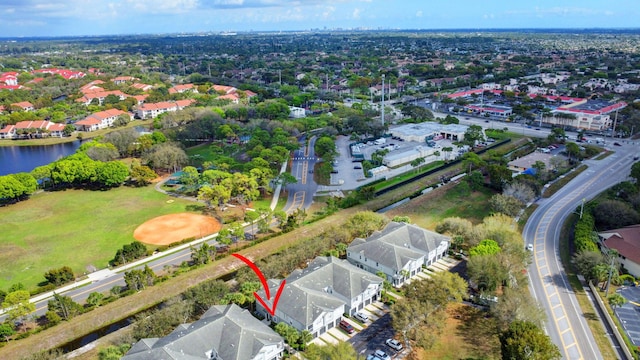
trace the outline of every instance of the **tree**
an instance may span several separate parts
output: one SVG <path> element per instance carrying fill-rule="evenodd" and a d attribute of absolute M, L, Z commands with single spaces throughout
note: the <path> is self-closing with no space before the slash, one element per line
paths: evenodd
<path fill-rule="evenodd" d="M 502 360 L 522 359 L 553 360 L 561 359 L 561 354 L 558 348 L 542 330 L 533 323 L 525 321 L 513 321 L 507 330 L 500 335 L 501 350 Z"/>
<path fill-rule="evenodd" d="M 323 136 L 316 140 L 314 148 L 316 155 L 323 158 L 327 155 L 333 156 L 336 152 L 336 147 L 335 143 L 333 139 L 327 136 Z"/>
<path fill-rule="evenodd" d="M 49 300 L 48 305 L 48 310 L 54 312 L 60 316 L 64 320 L 68 320 L 82 313 L 83 309 L 81 305 L 72 300 L 71 297 L 58 294 L 54 293 L 53 299 Z"/>
<path fill-rule="evenodd" d="M 101 187 L 111 188 L 120 186 L 129 176 L 129 170 L 125 164 L 119 161 L 111 161 L 107 162 L 98 162 L 98 165 L 96 167 L 96 181 Z"/>
<path fill-rule="evenodd" d="M 143 165 L 133 165 L 130 172 L 130 180 L 137 186 L 143 186 L 148 184 L 154 179 L 158 177 L 158 176 L 152 169 L 147 166 Z"/>
<path fill-rule="evenodd" d="M 572 261 L 578 273 L 583 275 L 587 280 L 595 280 L 592 278 L 593 274 L 591 271 L 594 268 L 599 264 L 604 263 L 604 259 L 602 255 L 599 251 L 582 251 L 575 254 Z"/>
<path fill-rule="evenodd" d="M 58 286 L 69 282 L 74 280 L 75 276 L 72 269 L 67 266 L 57 269 L 52 269 L 44 274 L 45 279 L 51 284 Z"/>
<path fill-rule="evenodd" d="M 205 185 L 201 186 L 198 192 L 198 198 L 206 202 L 209 207 L 214 207 L 225 203 L 229 201 L 231 197 L 232 188 L 222 185 Z"/>
<path fill-rule="evenodd" d="M 569 157 L 570 162 L 571 161 L 575 159 L 578 159 L 580 155 L 580 148 L 576 143 L 572 142 L 568 142 L 565 146 L 565 150 Z"/>
<path fill-rule="evenodd" d="M 481 126 L 479 125 L 470 125 L 464 135 L 463 143 L 469 145 L 469 146 L 473 146 L 475 145 L 477 141 L 482 141 L 484 138 L 484 134 Z"/>
<path fill-rule="evenodd" d="M 483 255 L 493 255 L 501 252 L 501 248 L 496 241 L 488 239 L 481 241 L 477 246 L 473 247 L 469 250 L 470 256 Z"/>
<path fill-rule="evenodd" d="M 425 163 L 425 159 L 423 157 L 419 157 L 411 161 L 410 165 L 414 168 L 419 169 L 420 166 Z"/>
<path fill-rule="evenodd" d="M 29 173 L 23 172 L 15 173 L 10 175 L 19 182 L 24 187 L 24 191 L 23 195 L 30 195 L 34 193 L 37 189 L 38 184 L 35 178 Z"/>
<path fill-rule="evenodd" d="M 112 161 L 118 159 L 119 153 L 117 149 L 112 144 L 108 143 L 104 144 L 100 143 L 95 143 L 98 145 L 89 147 L 86 151 L 87 156 L 89 156 L 92 160 L 97 161 L 103 161 L 101 162 Z"/>
<path fill-rule="evenodd" d="M 95 307 L 99 306 L 104 296 L 102 293 L 98 292 L 91 292 L 88 297 L 86 301 L 88 305 Z"/>
<path fill-rule="evenodd" d="M 606 230 L 619 228 L 639 223 L 640 221 L 640 215 L 628 204 L 618 200 L 604 200 L 595 206 L 593 210 L 593 215 L 595 219 L 596 227 L 599 229 Z"/>
<path fill-rule="evenodd" d="M 639 188 L 640 186 L 640 162 L 636 162 L 632 165 L 631 169 L 630 176 L 636 180 L 636 184 Z"/>
<path fill-rule="evenodd" d="M 523 206 L 523 203 L 519 200 L 512 196 L 505 195 L 501 194 L 496 194 L 491 197 L 489 202 L 492 210 L 512 217 L 516 217 L 519 213 Z"/>
<path fill-rule="evenodd" d="M 481 189 L 484 184 L 484 177 L 480 171 L 474 170 L 466 177 L 466 180 L 469 185 L 470 189 L 473 191 L 477 191 Z"/>
<path fill-rule="evenodd" d="M 68 137 L 69 136 L 70 136 L 76 131 L 75 126 L 71 124 L 67 124 L 63 129 L 63 135 Z"/>
<path fill-rule="evenodd" d="M 485 166 L 485 162 L 476 153 L 472 152 L 467 152 L 463 154 L 462 159 L 463 168 L 468 169 L 468 174 L 470 174 L 471 173 L 473 169 L 478 169 L 484 166 Z"/>
<path fill-rule="evenodd" d="M 18 291 L 9 292 L 2 303 L 2 307 L 5 311 L 9 319 L 12 320 L 21 319 L 35 310 L 35 304 L 30 302 L 30 293 L 25 290 L 16 290 Z"/>
<path fill-rule="evenodd" d="M 98 360 L 118 360 L 122 358 L 129 350 L 131 346 L 130 344 L 123 344 L 119 346 L 109 346 L 100 350 L 98 354 Z"/>
<path fill-rule="evenodd" d="M 521 203 L 525 204 L 534 199 L 535 195 L 535 190 L 527 183 L 521 180 L 507 184 L 504 188 L 502 194 L 506 196 L 510 196 L 515 198 L 521 202 Z"/>
<path fill-rule="evenodd" d="M 496 164 L 492 164 L 488 166 L 489 179 L 491 187 L 496 190 L 501 191 L 505 185 L 511 182 L 512 178 L 512 172 L 504 165 Z"/>
<path fill-rule="evenodd" d="M 188 186 L 198 184 L 200 175 L 195 167 L 191 166 L 186 166 L 182 169 L 182 173 L 179 179 L 179 181 L 183 184 Z"/>
<path fill-rule="evenodd" d="M 179 168 L 188 163 L 188 157 L 184 151 L 184 150 L 175 144 L 169 143 L 161 143 L 152 146 L 150 150 L 143 155 L 143 159 L 149 163 L 154 169 L 164 169 L 168 171 L 175 171 Z"/>
<path fill-rule="evenodd" d="M 613 293 L 615 294 L 610 295 L 607 299 L 610 305 L 615 309 L 616 307 L 620 307 L 626 303 L 628 301 L 625 297 L 618 293 Z"/>
<path fill-rule="evenodd" d="M 352 345 L 347 342 L 341 341 L 336 344 L 332 344 L 320 346 L 311 343 L 304 354 L 304 357 L 309 360 L 332 360 L 336 359 L 347 360 L 356 360 L 357 356 L 356 352 Z"/>
<path fill-rule="evenodd" d="M 8 342 L 10 336 L 14 335 L 15 331 L 11 324 L 7 323 L 2 323 L 4 324 L 0 324 L 0 338 L 1 338 L 6 342 Z"/>
<path fill-rule="evenodd" d="M 405 297 L 397 301 L 391 308 L 392 323 L 394 328 L 402 332 L 405 342 L 409 345 L 408 339 L 418 340 L 424 346 L 432 345 L 435 337 L 439 333 L 447 305 L 454 302 L 461 302 L 467 295 L 467 283 L 455 273 L 441 272 L 426 280 L 414 282 L 406 290 Z"/>
<path fill-rule="evenodd" d="M 211 254 L 215 252 L 215 248 L 209 245 L 204 241 L 200 247 L 201 248 L 195 248 L 191 247 L 192 254 L 191 255 L 192 263 L 195 265 L 201 265 L 209 263 L 211 259 Z"/>

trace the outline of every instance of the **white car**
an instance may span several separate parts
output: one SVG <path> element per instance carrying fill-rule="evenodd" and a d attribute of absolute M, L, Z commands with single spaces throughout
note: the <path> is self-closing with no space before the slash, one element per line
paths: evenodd
<path fill-rule="evenodd" d="M 394 339 L 387 339 L 385 343 L 386 343 L 386 345 L 397 351 L 401 351 L 403 349 L 403 345 L 398 341 Z"/>
<path fill-rule="evenodd" d="M 528 251 L 532 251 L 534 250 L 533 246 L 534 245 L 530 243 L 530 244 L 527 245 L 527 249 Z"/>
<path fill-rule="evenodd" d="M 368 316 L 360 312 L 359 312 L 354 315 L 354 318 L 363 323 L 366 323 L 368 320 Z"/>
<path fill-rule="evenodd" d="M 374 356 L 379 358 L 382 360 L 391 360 L 390 356 L 385 352 L 379 349 L 374 352 Z"/>

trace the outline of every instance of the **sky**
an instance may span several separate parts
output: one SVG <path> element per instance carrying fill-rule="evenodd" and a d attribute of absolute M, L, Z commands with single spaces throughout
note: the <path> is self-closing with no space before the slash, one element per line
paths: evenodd
<path fill-rule="evenodd" d="M 59 36 L 182 33 L 204 32 L 283 31 L 319 29 L 462 29 L 530 28 L 640 28 L 640 2 L 636 0 L 389 0 L 0 0 L 0 37 Z"/>

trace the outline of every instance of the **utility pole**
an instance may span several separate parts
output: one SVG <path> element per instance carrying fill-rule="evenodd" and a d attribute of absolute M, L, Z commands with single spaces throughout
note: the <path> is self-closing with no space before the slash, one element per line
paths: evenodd
<path fill-rule="evenodd" d="M 582 201 L 580 213 L 580 219 L 582 219 L 583 213 L 583 211 L 585 200 L 583 197 Z"/>
<path fill-rule="evenodd" d="M 382 79 L 382 84 L 381 91 L 382 89 L 381 100 L 381 119 L 383 127 L 384 127 L 385 120 L 384 119 L 384 100 L 385 102 L 384 93 L 384 84 L 385 76 L 383 73 L 381 77 Z"/>
<path fill-rule="evenodd" d="M 614 119 L 614 123 L 611 136 L 613 141 L 615 135 L 615 130 L 617 122 L 618 113 L 618 109 L 616 109 L 615 117 Z"/>

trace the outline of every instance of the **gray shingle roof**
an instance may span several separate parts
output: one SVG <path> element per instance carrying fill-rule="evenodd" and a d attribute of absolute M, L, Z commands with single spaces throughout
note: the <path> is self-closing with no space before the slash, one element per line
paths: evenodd
<path fill-rule="evenodd" d="M 295 270 L 286 280 L 286 284 L 278 303 L 278 311 L 283 313 L 307 327 L 321 314 L 326 311 L 331 311 L 347 304 L 354 298 L 365 291 L 371 284 L 381 284 L 383 280 L 377 276 L 356 267 L 347 261 L 332 257 L 317 257 L 304 270 Z M 270 292 L 273 298 L 281 281 L 270 280 Z M 259 291 L 259 295 L 264 298 L 264 291 Z"/>
<path fill-rule="evenodd" d="M 349 252 L 363 255 L 368 259 L 379 263 L 386 267 L 393 269 L 402 269 L 408 261 L 418 259 L 423 256 L 436 249 L 443 241 L 450 242 L 450 238 L 446 236 L 419 227 L 415 225 L 395 222 L 390 222 L 382 231 L 376 232 L 366 239 L 357 239 L 352 242 L 348 249 Z"/>
<path fill-rule="evenodd" d="M 182 324 L 166 337 L 158 339 L 143 339 L 134 345 L 122 360 L 135 360 L 142 359 L 146 360 L 201 359 L 210 359 L 206 355 L 214 349 L 223 360 L 242 360 L 254 358 L 264 346 L 278 344 L 282 344 L 282 338 L 270 328 L 255 318 L 246 310 L 242 309 L 235 304 L 211 307 L 199 320 L 191 324 Z"/>

